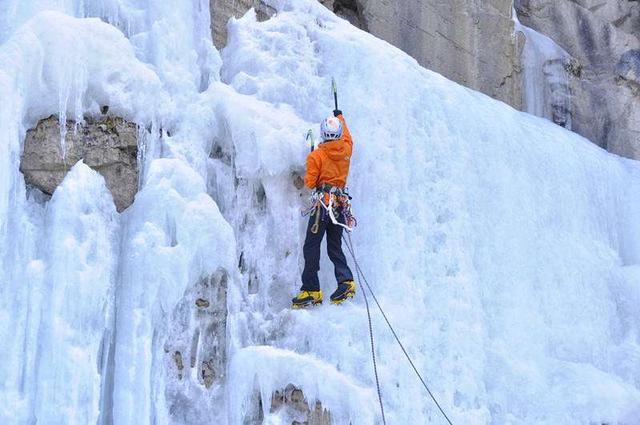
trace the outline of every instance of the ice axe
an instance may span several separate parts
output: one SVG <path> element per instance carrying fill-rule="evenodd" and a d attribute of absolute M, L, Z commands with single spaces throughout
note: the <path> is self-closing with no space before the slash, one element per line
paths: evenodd
<path fill-rule="evenodd" d="M 335 78 L 332 77 L 332 89 L 334 98 L 335 110 L 338 110 L 337 88 L 337 84 L 336 83 Z"/>
<path fill-rule="evenodd" d="M 313 152 L 315 147 L 315 138 L 312 129 L 309 129 L 306 135 L 306 138 L 305 138 L 310 148 L 310 151 Z"/>
<path fill-rule="evenodd" d="M 309 129 L 305 137 L 305 139 L 310 148 L 310 151 L 313 152 L 315 148 L 315 138 L 312 129 Z M 335 110 L 338 110 L 337 87 L 336 83 L 335 78 L 332 77 L 332 91 L 333 93 Z"/>

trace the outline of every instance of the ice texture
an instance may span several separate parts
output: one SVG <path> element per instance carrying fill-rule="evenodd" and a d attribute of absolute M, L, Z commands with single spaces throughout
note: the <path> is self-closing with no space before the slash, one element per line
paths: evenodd
<path fill-rule="evenodd" d="M 640 423 L 640 164 L 611 154 L 551 122 L 518 111 L 422 68 L 404 52 L 355 28 L 312 0 L 269 1 L 279 12 L 268 21 L 258 23 L 254 11 L 229 22 L 229 44 L 218 54 L 210 43 L 208 2 L 199 0 L 66 0 L 0 0 L 0 305 L 0 424 L 191 424 L 204 422 L 237 425 L 261 416 L 266 424 L 285 420 L 270 409 L 271 393 L 292 384 L 330 410 L 335 423 L 380 424 L 362 289 L 351 303 L 292 312 L 288 303 L 299 287 L 305 222 L 299 215 L 308 193 L 296 188 L 308 149 L 303 135 L 333 111 L 330 78 L 338 80 L 339 100 L 355 141 L 349 184 L 359 225 L 352 237 L 359 262 L 393 325 L 440 403 L 456 424 L 531 424 Z M 132 206 L 118 215 L 102 178 L 81 162 L 74 166 L 50 200 L 25 185 L 18 168 L 25 131 L 52 113 L 77 119 L 97 113 L 101 105 L 141 126 L 140 189 Z M 192 297 L 201 281 L 222 276 L 226 279 L 225 370 L 208 389 L 185 353 L 182 375 L 175 374 L 173 345 L 200 335 Z M 388 424 L 446 423 L 417 380 L 379 314 L 373 311 L 375 347 Z M 326 298 L 335 286 L 331 264 L 323 258 L 321 279 Z"/>
<path fill-rule="evenodd" d="M 524 110 L 531 114 L 548 119 L 570 130 L 572 129 L 572 112 L 570 76 L 568 70 L 571 64 L 571 56 L 566 51 L 550 38 L 520 23 L 514 9 L 513 16 L 515 24 L 515 31 L 520 31 L 524 36 L 525 40 L 522 53 Z"/>

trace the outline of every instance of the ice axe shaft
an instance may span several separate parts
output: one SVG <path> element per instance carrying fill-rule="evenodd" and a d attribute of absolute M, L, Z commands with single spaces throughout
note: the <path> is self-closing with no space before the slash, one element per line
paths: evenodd
<path fill-rule="evenodd" d="M 332 86 L 333 94 L 334 98 L 335 110 L 338 110 L 337 88 L 337 85 L 335 80 L 336 79 L 332 77 Z"/>
<path fill-rule="evenodd" d="M 309 129 L 305 137 L 306 141 L 310 148 L 310 151 L 313 152 L 315 148 L 315 138 L 313 132 L 313 130 Z M 335 109 L 338 110 L 337 88 L 337 84 L 336 83 L 335 78 L 332 77 L 332 88 L 334 99 Z"/>

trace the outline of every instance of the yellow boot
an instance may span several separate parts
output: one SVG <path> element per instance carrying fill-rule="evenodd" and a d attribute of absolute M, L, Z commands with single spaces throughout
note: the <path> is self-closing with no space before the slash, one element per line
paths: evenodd
<path fill-rule="evenodd" d="M 356 283 L 352 280 L 339 283 L 337 288 L 334 292 L 330 297 L 331 303 L 339 305 L 349 298 L 353 298 L 355 294 L 356 290 Z"/>
<path fill-rule="evenodd" d="M 323 298 L 323 294 L 321 290 L 317 291 L 301 291 L 296 297 L 292 299 L 292 308 L 296 309 L 303 308 L 315 305 L 322 304 Z"/>

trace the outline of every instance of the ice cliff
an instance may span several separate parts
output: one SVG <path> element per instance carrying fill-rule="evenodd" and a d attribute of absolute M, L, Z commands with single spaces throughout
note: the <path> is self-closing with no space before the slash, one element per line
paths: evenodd
<path fill-rule="evenodd" d="M 3 0 L 0 4 L 0 309 L 0 424 L 291 424 L 291 412 L 271 404 L 273 394 L 291 384 L 302 390 L 312 409 L 318 400 L 336 424 L 379 424 L 363 298 L 338 308 L 328 305 L 308 311 L 290 311 L 288 301 L 298 288 L 304 223 L 299 214 L 307 195 L 296 187 L 307 150 L 302 136 L 333 109 L 329 88 L 332 75 L 339 82 L 340 102 L 355 139 L 350 185 L 359 226 L 353 235 L 357 256 L 388 315 L 439 400 L 455 424 L 640 424 L 640 164 L 608 153 L 575 134 L 451 82 L 423 68 L 403 52 L 355 28 L 311 0 L 271 1 L 278 14 L 259 24 L 252 13 L 229 23 L 227 47 L 218 53 L 211 43 L 208 1 L 199 0 L 155 0 L 47 1 Z M 102 177 L 81 161 L 74 165 L 50 199 L 25 184 L 19 165 L 26 131 L 53 114 L 78 121 L 98 114 L 105 104 L 111 113 L 138 124 L 140 182 L 134 203 L 119 215 Z M 428 399 L 379 316 L 374 314 L 373 331 L 388 424 L 445 423 Z M 328 262 L 320 275 L 326 291 L 334 287 Z"/>

